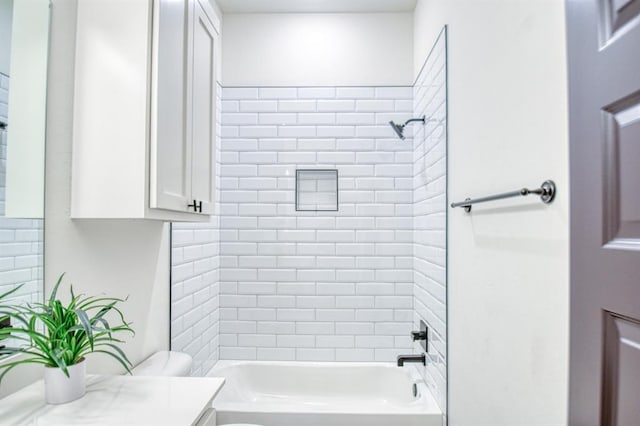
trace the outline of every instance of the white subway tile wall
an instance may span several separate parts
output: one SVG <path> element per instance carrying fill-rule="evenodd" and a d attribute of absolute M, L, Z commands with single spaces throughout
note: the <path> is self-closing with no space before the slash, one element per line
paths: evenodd
<path fill-rule="evenodd" d="M 398 354 L 411 351 L 412 345 L 408 336 L 413 320 L 413 209 L 413 145 L 410 137 L 403 141 L 397 139 L 388 124 L 389 119 L 406 120 L 413 115 L 413 90 L 409 87 L 285 87 L 281 88 L 223 88 L 222 136 L 220 264 L 220 359 L 347 361 L 393 361 Z M 339 174 L 339 212 L 295 211 L 295 174 L 297 169 L 337 169 Z"/>
<path fill-rule="evenodd" d="M 220 178 L 221 152 L 217 149 L 216 154 L 217 161 L 216 182 L 216 213 L 208 223 L 172 223 L 171 308 L 171 349 L 188 353 L 194 358 L 194 364 L 191 372 L 193 376 L 204 376 L 219 359 L 219 328 L 220 306 L 219 296 L 220 254 L 220 211 L 219 198 L 221 182 Z M 218 85 L 216 93 L 217 109 L 216 134 L 220 135 L 221 126 L 220 122 L 222 107 L 221 86 Z M 215 142 L 218 148 L 221 144 L 219 136 Z"/>
<path fill-rule="evenodd" d="M 446 268 L 447 158 L 447 101 L 446 34 L 442 32 L 417 79 L 414 89 L 414 114 L 419 117 L 425 114 L 427 121 L 425 126 L 415 126 L 413 160 L 413 208 L 414 300 L 414 328 L 418 329 L 420 320 L 425 321 L 429 328 L 429 345 L 428 362 L 426 368 L 418 367 L 443 411 L 446 412 L 446 384 L 447 376 L 446 353 Z M 421 348 L 416 344 L 413 349 L 417 353 Z"/>
<path fill-rule="evenodd" d="M 42 301 L 43 281 L 43 219 L 33 219 L 5 218 L 5 212 L 7 152 L 7 140 L 10 127 L 6 131 L 0 130 L 0 295 L 14 288 L 18 285 L 23 284 L 22 288 L 8 299 L 11 303 L 32 302 Z M 10 78 L 4 74 L 0 74 L 0 121 L 8 124 L 8 99 Z"/>

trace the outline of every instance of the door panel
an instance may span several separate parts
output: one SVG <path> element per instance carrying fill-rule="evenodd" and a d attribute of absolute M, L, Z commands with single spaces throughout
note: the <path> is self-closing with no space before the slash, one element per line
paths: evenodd
<path fill-rule="evenodd" d="M 197 0 L 195 4 L 193 40 L 193 60 L 192 135 L 192 198 L 202 202 L 202 213 L 209 214 L 214 214 L 216 160 L 215 155 L 215 112 L 216 93 L 215 66 L 214 59 L 216 34 L 213 26 Z"/>
<path fill-rule="evenodd" d="M 570 215 L 571 267 L 570 382 L 569 425 L 640 425 L 640 385 L 640 250 L 640 194 L 637 189 L 640 185 L 640 62 L 640 0 L 566 0 L 569 79 L 571 210 Z"/>
<path fill-rule="evenodd" d="M 190 166 L 191 158 L 189 136 L 187 98 L 190 82 L 188 78 L 188 50 L 187 23 L 190 17 L 190 0 L 160 0 L 155 2 L 154 41 L 154 59 L 152 107 L 150 173 L 150 207 L 186 212 L 189 203 L 191 182 Z"/>
<path fill-rule="evenodd" d="M 605 324 L 604 349 L 603 400 L 602 425 L 620 425 L 637 426 L 640 420 L 640 323 L 631 319 L 623 318 L 609 312 L 605 312 L 604 317 Z"/>
<path fill-rule="evenodd" d="M 640 16 L 640 0 L 601 0 L 601 8 L 599 12 L 599 23 L 601 30 L 603 45 L 613 38 L 617 36 L 627 29 L 626 27 L 633 25 L 635 20 Z"/>
<path fill-rule="evenodd" d="M 604 127 L 604 154 L 605 168 L 604 172 L 606 201 L 605 210 L 605 236 L 604 241 L 610 248 L 631 249 L 640 249 L 640 192 L 636 189 L 640 179 L 640 146 L 640 93 L 608 106 L 603 109 Z"/>

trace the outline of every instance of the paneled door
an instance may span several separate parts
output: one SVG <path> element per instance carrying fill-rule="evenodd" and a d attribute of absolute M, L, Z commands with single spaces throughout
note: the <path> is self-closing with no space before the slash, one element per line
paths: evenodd
<path fill-rule="evenodd" d="M 570 151 L 571 205 L 571 292 L 569 425 L 605 425 L 640 426 L 640 0 L 566 0 L 569 70 Z"/>

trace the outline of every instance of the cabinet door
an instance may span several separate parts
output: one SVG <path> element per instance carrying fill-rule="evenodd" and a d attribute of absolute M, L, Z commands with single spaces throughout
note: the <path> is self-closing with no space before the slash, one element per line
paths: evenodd
<path fill-rule="evenodd" d="M 154 4 L 154 47 L 153 51 L 151 116 L 150 173 L 150 207 L 178 211 L 188 211 L 188 205 L 191 201 L 191 152 L 188 102 L 191 84 L 189 71 L 190 51 L 190 43 L 187 34 L 191 18 L 193 0 L 156 0 Z"/>
<path fill-rule="evenodd" d="M 193 29 L 191 33 L 193 38 L 192 97 L 192 152 L 191 169 L 192 173 L 191 184 L 191 198 L 202 202 L 202 214 L 214 214 L 215 198 L 216 153 L 215 146 L 216 106 L 215 49 L 215 39 L 217 35 L 213 26 L 205 11 L 197 0 L 194 7 Z"/>

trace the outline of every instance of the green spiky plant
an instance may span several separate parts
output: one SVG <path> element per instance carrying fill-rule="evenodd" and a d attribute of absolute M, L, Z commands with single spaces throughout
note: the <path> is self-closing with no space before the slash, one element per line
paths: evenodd
<path fill-rule="evenodd" d="M 93 297 L 75 293 L 70 285 L 70 301 L 66 305 L 55 296 L 65 274 L 61 274 L 46 303 L 31 303 L 15 306 L 5 305 L 4 300 L 19 289 L 19 287 L 0 295 L 0 320 L 9 319 L 12 326 L 0 329 L 0 341 L 11 339 L 23 344 L 0 349 L 0 355 L 23 355 L 20 359 L 0 365 L 0 382 L 11 369 L 23 364 L 41 364 L 48 367 L 59 368 L 69 377 L 68 367 L 81 362 L 90 353 L 103 353 L 115 359 L 130 373 L 132 364 L 118 345 L 124 342 L 114 336 L 124 333 L 134 334 L 131 324 L 127 322 L 117 304 L 127 300 L 101 296 Z M 106 316 L 115 317 L 118 323 L 114 325 L 109 323 Z"/>

